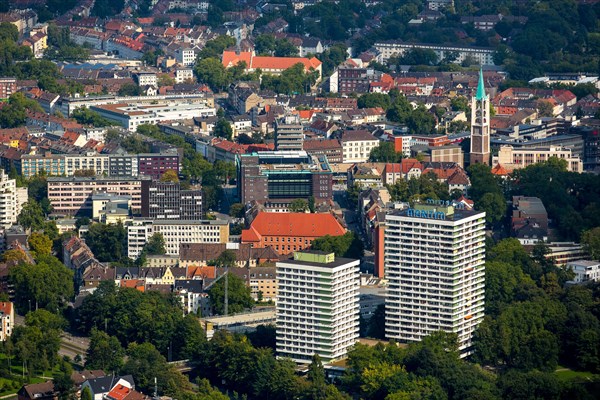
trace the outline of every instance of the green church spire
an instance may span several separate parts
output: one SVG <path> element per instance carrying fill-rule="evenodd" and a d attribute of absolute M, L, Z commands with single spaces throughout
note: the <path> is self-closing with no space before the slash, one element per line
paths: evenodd
<path fill-rule="evenodd" d="M 486 98 L 485 90 L 484 85 L 484 81 L 482 69 L 481 68 L 479 74 L 479 78 L 476 95 L 476 100 L 480 101 Z"/>

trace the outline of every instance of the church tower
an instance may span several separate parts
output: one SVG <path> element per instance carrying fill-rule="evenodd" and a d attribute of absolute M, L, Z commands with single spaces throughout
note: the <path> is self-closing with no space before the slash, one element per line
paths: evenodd
<path fill-rule="evenodd" d="M 472 98 L 471 105 L 471 134 L 470 157 L 470 164 L 482 163 L 490 165 L 490 101 L 485 92 L 483 74 L 481 69 L 476 93 Z"/>

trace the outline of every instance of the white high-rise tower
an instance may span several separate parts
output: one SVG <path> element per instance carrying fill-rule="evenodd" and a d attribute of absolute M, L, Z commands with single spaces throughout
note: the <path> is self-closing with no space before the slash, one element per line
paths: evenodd
<path fill-rule="evenodd" d="M 386 338 L 406 343 L 418 341 L 438 330 L 457 333 L 460 353 L 464 356 L 470 354 L 472 333 L 484 317 L 484 302 L 485 212 L 470 211 L 437 201 L 428 201 L 428 204 L 419 204 L 411 208 L 391 213 L 386 216 L 385 247 L 385 269 L 389 282 L 386 300 Z"/>

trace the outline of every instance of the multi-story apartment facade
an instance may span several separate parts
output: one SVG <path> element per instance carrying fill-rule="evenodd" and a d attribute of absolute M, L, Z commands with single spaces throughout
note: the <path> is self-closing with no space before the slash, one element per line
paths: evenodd
<path fill-rule="evenodd" d="M 154 233 L 161 233 L 165 241 L 166 255 L 179 255 L 180 244 L 185 243 L 227 243 L 229 239 L 229 223 L 225 220 L 195 221 L 168 220 L 134 220 L 132 225 L 127 227 L 128 235 L 128 256 L 134 260 L 138 257 L 147 241 Z"/>
<path fill-rule="evenodd" d="M 93 177 L 49 177 L 47 181 L 48 193 L 48 197 L 55 213 L 66 215 L 74 215 L 78 214 L 91 215 L 92 209 L 92 195 L 95 193 L 110 193 L 122 196 L 127 196 L 131 197 L 131 207 L 133 214 L 141 213 L 141 200 L 142 186 L 150 183 L 150 177 L 109 177 L 95 176 Z"/>
<path fill-rule="evenodd" d="M 0 341 L 4 342 L 10 337 L 14 328 L 14 306 L 12 302 L 0 302 Z"/>
<path fill-rule="evenodd" d="M 386 337 L 405 343 L 418 341 L 438 330 L 457 333 L 460 352 L 462 356 L 470 355 L 473 332 L 484 317 L 484 298 L 485 212 L 470 211 L 430 201 L 426 204 L 416 205 L 412 208 L 392 212 L 386 216 L 385 243 L 384 247 L 385 275 L 389 281 L 386 303 Z"/>
<path fill-rule="evenodd" d="M 179 172 L 179 156 L 177 152 L 172 153 L 162 153 L 138 154 L 138 173 L 141 175 L 146 175 L 156 179 L 160 178 L 162 174 L 168 170 Z"/>
<path fill-rule="evenodd" d="M 113 155 L 109 155 L 109 176 L 138 176 L 138 156 L 134 154 L 115 154 Z"/>
<path fill-rule="evenodd" d="M 359 163 L 368 161 L 371 150 L 379 145 L 379 140 L 365 130 L 348 130 L 343 133 L 341 138 L 343 161 L 343 163 Z"/>
<path fill-rule="evenodd" d="M 142 194 L 142 217 L 153 219 L 188 220 L 198 220 L 202 219 L 202 194 L 201 189 L 196 189 L 182 190 L 179 182 L 168 182 L 154 181 L 149 185 L 143 187 Z"/>
<path fill-rule="evenodd" d="M 17 82 L 16 78 L 8 77 L 3 77 L 1 78 L 0 79 L 0 99 L 8 99 L 11 95 L 17 91 Z"/>
<path fill-rule="evenodd" d="M 22 205 L 28 201 L 27 192 L 27 188 L 16 188 L 16 179 L 10 179 L 3 170 L 0 170 L 0 227 L 4 228 L 8 228 L 12 225 L 17 222 L 17 216 L 21 213 Z"/>
<path fill-rule="evenodd" d="M 318 354 L 324 363 L 343 358 L 359 338 L 359 260 L 336 258 L 333 253 L 311 252 L 296 252 L 293 259 L 277 262 L 276 267 L 277 291 L 276 348 L 278 357 L 287 357 L 298 363 L 310 363 L 313 355 Z"/>
<path fill-rule="evenodd" d="M 275 129 L 275 149 L 279 151 L 283 151 L 287 150 L 292 151 L 299 151 L 303 150 L 304 132 L 303 127 L 298 116 L 296 115 L 288 115 L 282 121 L 277 121 Z"/>

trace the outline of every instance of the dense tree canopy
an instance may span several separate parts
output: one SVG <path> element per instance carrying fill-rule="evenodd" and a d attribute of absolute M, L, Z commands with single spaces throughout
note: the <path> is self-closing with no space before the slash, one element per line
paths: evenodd
<path fill-rule="evenodd" d="M 348 231 L 344 235 L 334 236 L 327 235 L 313 240 L 311 247 L 313 250 L 317 250 L 335 253 L 336 257 L 344 257 L 356 259 L 362 259 L 364 251 L 364 246 L 358 235 L 352 231 Z"/>
<path fill-rule="evenodd" d="M 45 308 L 54 312 L 59 308 L 64 307 L 74 294 L 73 276 L 73 272 L 69 269 L 56 258 L 50 255 L 37 254 L 36 259 L 36 263 L 32 265 L 28 264 L 21 264 L 13 268 L 9 272 L 9 278 L 15 289 L 15 296 L 14 300 L 18 309 L 22 312 L 30 309 Z"/>

